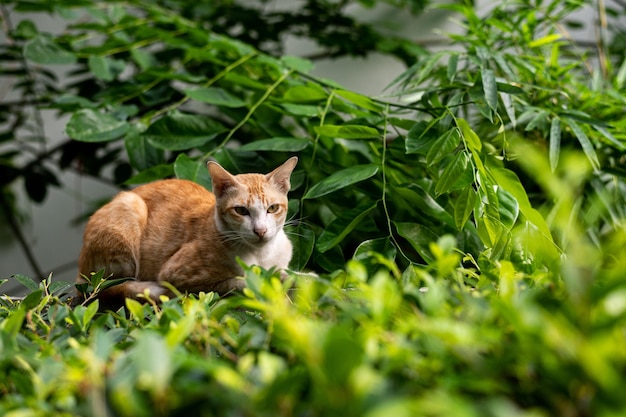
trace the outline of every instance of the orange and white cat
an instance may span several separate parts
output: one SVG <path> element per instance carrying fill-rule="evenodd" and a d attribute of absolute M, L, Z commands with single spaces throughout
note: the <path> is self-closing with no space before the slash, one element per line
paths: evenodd
<path fill-rule="evenodd" d="M 100 292 L 101 305 L 110 306 L 123 305 L 124 298 L 134 298 L 148 290 L 153 299 L 170 292 L 159 283 L 167 281 L 180 291 L 192 293 L 214 291 L 222 295 L 243 288 L 246 282 L 239 278 L 243 272 L 237 261 L 237 256 L 248 265 L 254 264 L 267 268 L 287 269 L 292 255 L 292 246 L 283 229 L 286 217 L 291 174 L 297 163 L 297 157 L 293 157 L 268 174 L 248 174 L 232 175 L 215 162 L 209 162 L 208 167 L 213 187 L 213 193 L 192 181 L 175 179 L 157 181 L 117 195 L 113 200 L 95 212 L 86 225 L 83 244 L 79 259 L 78 283 L 86 282 L 81 275 L 105 269 L 105 275 L 114 278 L 135 278 Z"/>

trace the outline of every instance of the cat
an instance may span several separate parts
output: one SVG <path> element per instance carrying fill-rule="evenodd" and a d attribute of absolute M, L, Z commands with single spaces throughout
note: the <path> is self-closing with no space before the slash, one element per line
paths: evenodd
<path fill-rule="evenodd" d="M 245 264 L 284 270 L 288 267 L 292 254 L 292 246 L 283 229 L 285 223 L 288 205 L 287 194 L 291 187 L 290 178 L 298 159 L 293 157 L 268 174 L 231 174 L 216 162 L 208 162 L 213 192 L 191 181 L 178 179 L 161 180 L 140 186 L 131 191 L 123 191 L 94 213 L 86 224 L 79 260 L 78 284 L 86 282 L 83 276 L 105 268 L 105 275 L 112 279 L 131 277 L 135 278 L 105 289 L 98 294 L 101 308 L 123 306 L 125 298 L 140 299 L 146 289 L 154 301 L 163 295 L 174 295 L 160 282 L 167 281 L 181 292 L 195 293 L 212 291 L 224 295 L 245 288 L 245 281 L 239 277 L 243 272 L 236 258 L 241 259 Z"/>

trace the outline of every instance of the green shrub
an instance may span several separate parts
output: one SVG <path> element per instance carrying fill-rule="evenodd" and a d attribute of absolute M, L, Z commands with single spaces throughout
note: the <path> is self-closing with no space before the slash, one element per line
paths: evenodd
<path fill-rule="evenodd" d="M 58 149 L 61 168 L 78 164 L 91 176 L 112 165 L 116 182 L 130 185 L 174 175 L 209 185 L 204 161 L 212 157 L 233 172 L 265 171 L 296 152 L 302 161 L 293 178 L 290 233 L 295 245 L 292 278 L 285 283 L 253 266 L 246 271 L 247 291 L 224 300 L 207 293 L 145 306 L 130 300 L 122 311 L 98 314 L 96 303 L 71 309 L 63 296 L 67 285 L 16 277 L 32 291 L 22 302 L 4 300 L 0 309 L 0 410 L 5 415 L 392 415 L 534 415 L 611 416 L 623 413 L 622 376 L 626 370 L 626 285 L 623 279 L 625 234 L 623 97 L 626 68 L 623 49 L 610 46 L 607 25 L 600 25 L 601 40 L 594 51 L 600 66 L 572 42 L 563 22 L 584 3 L 527 1 L 497 4 L 483 17 L 466 3 L 444 6 L 463 16 L 466 34 L 449 36 L 455 45 L 450 51 L 427 53 L 394 38 L 393 53 L 412 65 L 392 83 L 389 98 L 366 97 L 310 75 L 310 61 L 260 52 L 263 43 L 246 43 L 219 32 L 203 12 L 174 2 L 86 3 L 67 8 L 57 6 L 70 23 L 59 36 L 44 34 L 26 20 L 10 33 L 16 44 L 7 49 L 32 63 L 45 91 L 41 104 L 71 116 L 65 131 L 73 139 Z M 6 186 L 22 175 L 32 199 L 40 200 L 54 179 L 39 157 L 18 169 L 11 149 L 0 160 Z M 75 64 L 75 79 L 60 92 L 46 71 L 47 64 Z M 616 12 L 612 40 L 618 46 L 623 36 Z M 17 9 L 42 7 L 30 2 L 13 2 Z M 390 45 L 380 39 L 369 49 L 383 51 Z M 603 18 L 611 14 L 597 6 Z"/>

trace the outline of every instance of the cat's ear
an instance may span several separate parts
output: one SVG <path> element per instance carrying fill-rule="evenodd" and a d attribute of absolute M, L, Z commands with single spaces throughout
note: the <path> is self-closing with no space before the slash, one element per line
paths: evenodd
<path fill-rule="evenodd" d="M 226 192 L 237 185 L 237 181 L 234 176 L 227 171 L 220 165 L 216 162 L 212 161 L 209 161 L 207 166 L 212 182 L 212 186 L 214 194 L 218 197 L 222 196 Z"/>
<path fill-rule="evenodd" d="M 273 171 L 266 175 L 266 179 L 270 182 L 277 186 L 278 189 L 286 194 L 290 189 L 290 178 L 291 174 L 295 168 L 298 158 L 294 156 L 289 159 L 284 163 Z"/>

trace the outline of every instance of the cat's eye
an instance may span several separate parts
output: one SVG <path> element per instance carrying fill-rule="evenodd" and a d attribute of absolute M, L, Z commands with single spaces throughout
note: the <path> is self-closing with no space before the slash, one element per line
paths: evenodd
<path fill-rule="evenodd" d="M 246 207 L 240 206 L 236 206 L 238 207 L 234 207 L 234 211 L 239 215 L 243 216 L 247 216 L 250 214 L 248 209 Z"/>
<path fill-rule="evenodd" d="M 279 205 L 278 204 L 274 204 L 270 206 L 269 206 L 267 210 L 268 213 L 274 213 L 278 211 L 279 207 Z"/>

